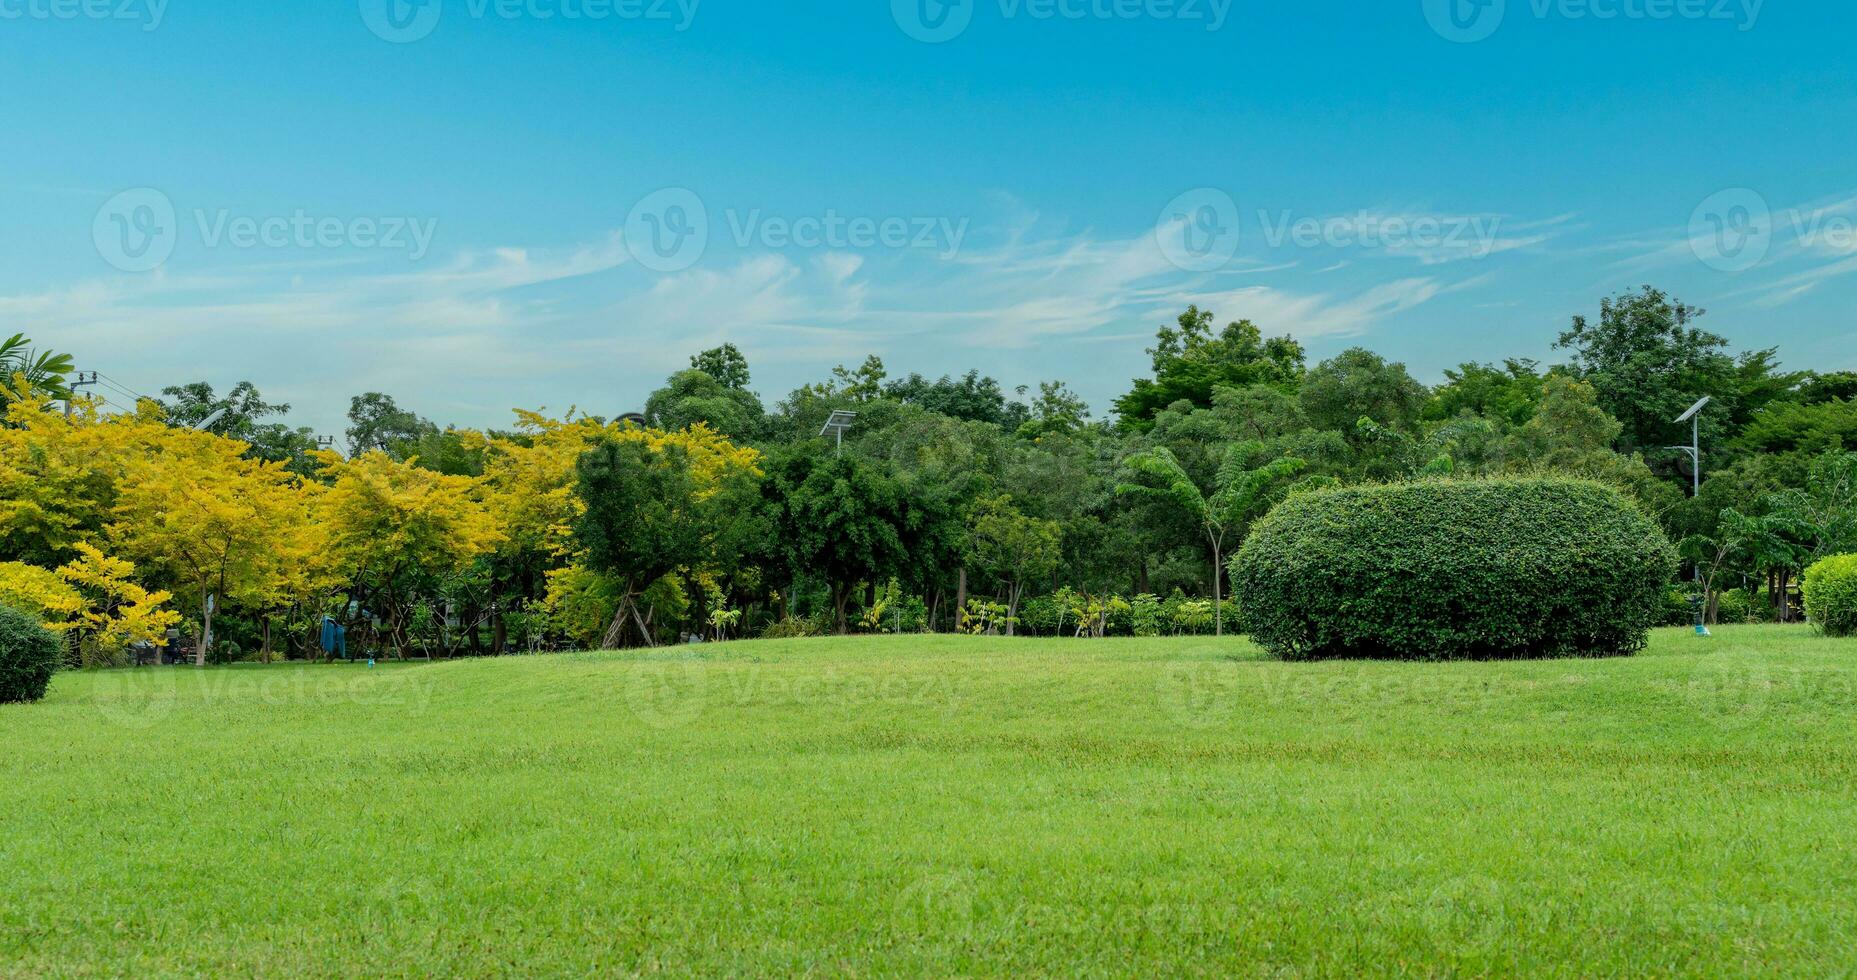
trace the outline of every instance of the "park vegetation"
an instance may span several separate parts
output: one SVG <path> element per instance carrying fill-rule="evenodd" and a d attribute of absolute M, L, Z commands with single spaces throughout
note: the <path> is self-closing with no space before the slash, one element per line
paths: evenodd
<path fill-rule="evenodd" d="M 1244 598 L 1245 621 L 1255 641 L 1283 658 L 1295 660 L 1384 655 L 1418 660 L 1505 659 L 1636 653 L 1662 618 L 1663 595 L 1679 562 L 1663 531 L 1613 489 L 1598 483 L 1564 479 L 1525 478 L 1476 481 L 1427 481 L 1355 487 L 1295 495 L 1261 522 L 1232 566 Z"/>
<path fill-rule="evenodd" d="M 1145 372 L 1101 419 L 1061 380 L 1015 391 L 984 375 L 894 377 L 875 355 L 769 403 L 754 392 L 748 359 L 732 344 L 697 353 L 655 393 L 621 394 L 596 410 L 517 411 L 504 431 L 441 427 L 376 391 L 352 399 L 344 452 L 324 444 L 246 381 L 225 393 L 184 378 L 154 399 L 104 399 L 70 388 L 71 359 L 34 351 L 18 336 L 0 347 L 0 599 L 60 636 L 68 665 L 118 665 L 161 645 L 201 663 L 317 657 L 325 621 L 345 627 L 351 653 L 437 657 L 824 633 L 925 631 L 1081 637 L 1259 632 L 1282 652 L 1362 650 L 1371 642 L 1436 656 L 1530 652 L 1621 652 L 1639 644 L 1651 597 L 1660 621 L 1800 619 L 1800 577 L 1808 566 L 1857 547 L 1857 374 L 1785 370 L 1775 349 L 1738 352 L 1699 325 L 1703 313 L 1650 287 L 1607 299 L 1556 338 L 1563 363 L 1461 364 L 1432 386 L 1363 347 L 1311 365 L 1300 343 L 1193 306 L 1158 331 Z M 1578 540 L 1637 547 L 1618 580 L 1530 577 L 1553 561 L 1507 577 L 1484 604 L 1513 608 L 1446 638 L 1393 616 L 1402 636 L 1354 631 L 1339 618 L 1315 641 L 1284 617 L 1282 601 L 1315 601 L 1257 566 L 1256 528 L 1285 530 L 1319 502 L 1402 501 L 1446 527 L 1475 505 L 1491 528 L 1528 528 L 1530 549 L 1566 548 L 1575 537 L 1556 509 L 1575 498 L 1596 516 Z M 1413 610 L 1458 610 L 1484 572 L 1447 561 L 1412 579 L 1366 550 L 1340 550 L 1324 578 L 1404 595 Z M 1522 616 L 1585 605 L 1630 612 L 1614 624 L 1569 614 L 1562 633 L 1520 632 Z M 1706 468 L 1696 496 L 1678 414 L 1707 394 L 1700 430 Z M 833 411 L 858 413 L 841 446 L 818 436 Z M 1677 542 L 1680 574 L 1657 543 Z M 1409 546 L 1411 532 L 1374 546 Z"/>

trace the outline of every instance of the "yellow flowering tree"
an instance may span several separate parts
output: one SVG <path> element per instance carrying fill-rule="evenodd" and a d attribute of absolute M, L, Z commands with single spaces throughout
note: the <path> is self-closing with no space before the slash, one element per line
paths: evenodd
<path fill-rule="evenodd" d="M 450 476 L 419 468 L 413 459 L 402 463 L 377 450 L 350 460 L 328 451 L 318 455 L 328 485 L 315 504 L 315 521 L 325 546 L 345 577 L 355 585 L 355 598 L 380 614 L 395 650 L 403 656 L 408 645 L 407 628 L 412 605 L 420 598 L 437 598 L 442 578 L 459 573 L 505 538 L 485 503 L 481 481 L 470 477 Z"/>
<path fill-rule="evenodd" d="M 270 582 L 289 574 L 290 563 L 299 557 L 288 545 L 297 538 L 295 527 L 303 518 L 300 481 L 278 464 L 245 458 L 246 444 L 206 433 L 163 426 L 156 451 L 126 461 L 110 528 L 120 553 L 161 572 L 201 611 L 201 638 L 196 650 L 196 663 L 204 666 L 210 656 L 213 618 L 222 603 L 265 592 Z"/>

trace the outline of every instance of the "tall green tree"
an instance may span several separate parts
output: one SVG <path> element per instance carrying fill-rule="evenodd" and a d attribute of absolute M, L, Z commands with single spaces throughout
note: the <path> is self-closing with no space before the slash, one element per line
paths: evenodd
<path fill-rule="evenodd" d="M 738 348 L 730 342 L 718 347 L 703 351 L 691 358 L 691 368 L 709 375 L 725 388 L 738 391 L 747 391 L 751 380 L 750 368 L 746 358 Z"/>
<path fill-rule="evenodd" d="M 697 564 L 704 556 L 705 530 L 711 523 L 686 451 L 674 443 L 655 450 L 642 442 L 602 436 L 576 461 L 575 487 L 584 508 L 572 524 L 576 541 L 585 552 L 587 566 L 619 583 L 620 602 L 604 641 L 609 648 L 622 644 L 629 625 L 636 627 L 641 642 L 648 647 L 656 644 L 639 608 L 639 597 L 655 583 L 676 571 Z"/>
<path fill-rule="evenodd" d="M 1253 468 L 1252 458 L 1264 448 L 1257 443 L 1231 445 L 1216 478 L 1216 488 L 1209 496 L 1198 487 L 1169 449 L 1162 447 L 1130 457 L 1126 464 L 1139 481 L 1119 484 L 1117 494 L 1142 495 L 1170 501 L 1190 516 L 1201 529 L 1210 550 L 1213 566 L 1213 594 L 1215 609 L 1215 635 L 1222 635 L 1222 586 L 1224 555 L 1228 541 L 1234 548 L 1240 543 L 1252 524 L 1280 499 L 1287 481 L 1306 467 L 1302 459 L 1277 457 Z"/>
<path fill-rule="evenodd" d="M 1772 401 L 1788 395 L 1805 375 L 1780 372 L 1774 348 L 1731 355 L 1725 338 L 1695 325 L 1706 313 L 1648 285 L 1641 290 L 1602 300 L 1598 320 L 1575 315 L 1570 328 L 1559 336 L 1556 347 L 1573 352 L 1567 370 L 1596 389 L 1599 405 L 1622 424 L 1617 448 L 1623 453 L 1648 452 L 1673 443 L 1684 433 L 1674 420 L 1704 395 L 1715 399 L 1700 418 L 1703 440 L 1718 444 Z"/>
<path fill-rule="evenodd" d="M 1203 409 L 1212 406 L 1215 389 L 1260 384 L 1293 387 L 1304 373 L 1304 348 L 1288 335 L 1265 340 L 1260 329 L 1249 320 L 1234 321 L 1215 334 L 1212 328 L 1213 314 L 1194 305 L 1180 316 L 1175 327 L 1164 326 L 1157 332 L 1156 346 L 1150 349 L 1153 378 L 1134 380 L 1132 390 L 1117 401 L 1114 407 L 1124 427 L 1145 430 L 1157 413 L 1183 400 Z"/>
<path fill-rule="evenodd" d="M 921 528 L 922 512 L 913 507 L 903 487 L 880 466 L 848 452 L 840 453 L 819 439 L 780 448 L 765 461 L 764 501 L 775 539 L 781 542 L 790 579 L 816 574 L 828 582 L 837 632 L 849 632 L 848 605 L 859 584 L 882 581 L 905 570 L 912 557 L 912 540 Z"/>
<path fill-rule="evenodd" d="M 1356 347 L 1320 364 L 1305 377 L 1300 388 L 1300 403 L 1310 423 L 1317 428 L 1350 433 L 1356 432 L 1359 420 L 1366 417 L 1382 427 L 1403 431 L 1412 431 L 1421 416 L 1428 394 L 1424 386 L 1411 377 L 1403 363 L 1389 362 L 1371 351 Z"/>
<path fill-rule="evenodd" d="M 975 509 L 972 527 L 973 552 L 976 562 L 991 572 L 1007 586 L 1007 635 L 1016 634 L 1016 619 L 1027 583 L 1048 576 L 1057 566 L 1061 558 L 1062 529 L 1056 522 L 1027 517 L 1014 506 L 1009 496 L 1003 495 L 982 500 Z"/>

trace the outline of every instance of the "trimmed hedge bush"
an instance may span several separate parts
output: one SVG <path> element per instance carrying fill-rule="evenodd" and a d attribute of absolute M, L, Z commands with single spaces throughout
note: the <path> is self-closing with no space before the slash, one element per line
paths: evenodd
<path fill-rule="evenodd" d="M 57 636 L 43 627 L 37 618 L 0 604 L 0 704 L 34 702 L 43 697 L 62 654 L 62 644 Z"/>
<path fill-rule="evenodd" d="M 1232 581 L 1253 639 L 1284 659 L 1367 657 L 1432 660 L 1628 655 L 1644 648 L 1650 628 L 1663 621 L 1666 589 L 1678 565 L 1676 553 L 1660 529 L 1615 491 L 1598 483 L 1564 478 L 1476 481 L 1435 481 L 1317 491 L 1293 496 L 1260 521 L 1232 563 Z"/>
<path fill-rule="evenodd" d="M 1857 636 L 1857 553 L 1826 558 L 1807 569 L 1801 582 L 1808 619 L 1830 636 Z"/>

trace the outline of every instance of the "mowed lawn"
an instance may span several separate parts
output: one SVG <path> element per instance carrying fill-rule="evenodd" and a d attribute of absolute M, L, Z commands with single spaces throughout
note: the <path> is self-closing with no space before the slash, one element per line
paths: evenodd
<path fill-rule="evenodd" d="M 291 666 L 59 675 L 42 705 L 0 707 L 0 975 L 560 973 L 1145 974 L 1847 973 L 1857 968 L 1857 645 L 1794 628 L 1741 627 L 1704 639 L 1671 629 L 1636 659 L 1472 664 L 1272 663 L 1244 639 L 1061 641 L 919 637 L 800 641 L 386 667 Z"/>

